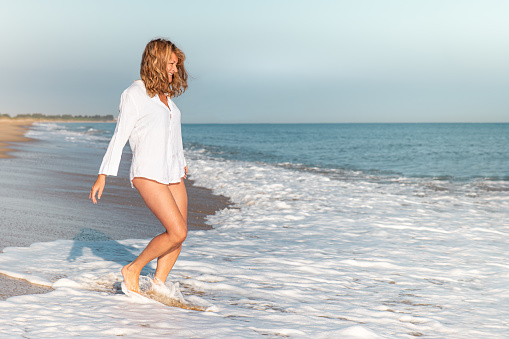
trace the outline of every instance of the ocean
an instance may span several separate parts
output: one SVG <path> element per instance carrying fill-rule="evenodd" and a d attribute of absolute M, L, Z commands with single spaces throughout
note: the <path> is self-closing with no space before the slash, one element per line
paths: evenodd
<path fill-rule="evenodd" d="M 509 124 L 249 124 L 243 125 L 186 125 L 182 127 L 185 152 L 192 179 L 199 185 L 231 198 L 233 205 L 208 218 L 213 229 L 190 232 L 167 284 L 169 296 L 190 308 L 169 306 L 150 299 L 129 297 L 119 292 L 120 268 L 147 245 L 149 238 L 99 241 L 61 240 L 7 248 L 0 255 L 0 272 L 56 288 L 48 294 L 12 297 L 0 304 L 0 332 L 8 336 L 47 337 L 80 335 L 92 337 L 111 336 L 231 337 L 396 338 L 505 338 L 509 336 L 509 158 Z M 27 135 L 55 146 L 53 151 L 69 156 L 69 171 L 83 175 L 96 173 L 115 125 L 105 123 L 36 124 Z M 128 181 L 129 152 L 127 148 L 120 173 Z M 147 277 L 155 270 L 154 262 L 142 274 Z"/>

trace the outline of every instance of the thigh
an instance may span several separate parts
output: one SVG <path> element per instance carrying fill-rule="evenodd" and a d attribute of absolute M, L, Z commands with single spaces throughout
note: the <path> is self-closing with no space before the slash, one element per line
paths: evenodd
<path fill-rule="evenodd" d="M 167 186 L 169 189 L 172 195 L 185 222 L 187 223 L 187 216 L 188 200 L 187 193 L 184 181 L 182 178 L 180 183 L 170 184 Z"/>
<path fill-rule="evenodd" d="M 133 184 L 138 191 L 149 208 L 159 220 L 169 233 L 174 230 L 186 227 L 186 223 L 172 194 L 171 190 L 165 185 L 149 179 L 138 177 L 133 179 Z"/>

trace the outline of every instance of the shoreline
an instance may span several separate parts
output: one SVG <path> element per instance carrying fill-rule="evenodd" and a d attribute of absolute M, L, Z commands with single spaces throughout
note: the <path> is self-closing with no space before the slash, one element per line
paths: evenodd
<path fill-rule="evenodd" d="M 228 197 L 214 195 L 210 189 L 194 186 L 193 180 L 186 180 L 186 188 L 189 196 L 188 217 L 188 227 L 190 231 L 213 229 L 212 226 L 206 223 L 208 215 L 213 215 L 218 211 L 227 208 L 232 205 Z M 54 289 L 49 287 L 31 283 L 24 279 L 14 278 L 0 272 L 0 301 L 14 296 L 34 294 L 41 294 L 53 291 Z M 12 244 L 8 244 L 0 243 L 0 256 L 5 247 L 22 247 Z"/>
<path fill-rule="evenodd" d="M 0 207 L 3 216 L 0 222 L 0 256 L 5 247 L 27 247 L 36 242 L 47 242 L 61 239 L 98 241 L 103 240 L 144 239 L 158 234 L 162 226 L 146 207 L 138 193 L 130 187 L 129 180 L 124 177 L 108 177 L 106 193 L 98 206 L 93 206 L 88 198 L 88 186 L 94 182 L 96 175 L 86 175 L 49 171 L 45 172 L 33 171 L 37 166 L 30 162 L 26 164 L 23 159 L 38 153 L 39 144 L 36 139 L 23 137 L 34 121 L 29 120 L 7 121 L 0 119 L 0 165 L 0 182 L 5 189 L 0 199 Z M 188 196 L 188 230 L 205 230 L 213 228 L 206 222 L 209 216 L 232 205 L 228 197 L 214 195 L 210 189 L 195 186 L 193 180 L 185 180 Z M 51 292 L 52 288 L 38 285 L 0 273 L 0 301 L 19 295 L 37 294 Z M 83 239 L 79 236 L 90 232 L 101 235 L 104 239 Z M 18 148 L 13 147 L 12 143 L 24 142 L 32 141 L 35 143 Z M 54 197 L 55 182 L 62 185 L 62 190 L 58 196 Z M 119 224 L 118 218 L 129 220 L 132 225 Z M 16 157 L 7 153 L 14 151 L 20 152 Z M 73 209 L 66 211 L 66 203 L 70 203 Z M 107 220 L 111 221 L 103 223 L 96 220 Z M 20 177 L 9 178 L 14 174 Z M 79 188 L 72 187 L 79 183 Z M 34 181 L 38 186 L 34 187 Z"/>
<path fill-rule="evenodd" d="M 8 153 L 16 151 L 16 149 L 12 144 L 12 143 L 33 141 L 33 139 L 24 136 L 30 127 L 32 125 L 33 121 L 26 119 L 12 120 L 4 119 L 0 119 L 0 158 L 10 158 L 14 157 Z"/>
<path fill-rule="evenodd" d="M 29 142 L 35 140 L 24 136 L 25 134 L 33 123 L 81 123 L 85 122 L 94 123 L 116 123 L 116 120 L 75 120 L 53 119 L 10 118 L 0 118 L 0 159 L 5 158 L 11 158 L 15 157 L 9 153 L 17 151 L 16 147 L 12 147 L 14 143 L 23 142 Z"/>

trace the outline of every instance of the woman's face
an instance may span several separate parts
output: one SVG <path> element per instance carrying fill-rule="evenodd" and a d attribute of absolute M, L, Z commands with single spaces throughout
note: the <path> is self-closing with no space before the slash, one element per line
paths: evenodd
<path fill-rule="evenodd" d="M 169 61 L 167 65 L 167 70 L 170 83 L 172 81 L 172 77 L 174 73 L 177 73 L 177 66 L 178 58 L 175 53 L 172 53 Z"/>

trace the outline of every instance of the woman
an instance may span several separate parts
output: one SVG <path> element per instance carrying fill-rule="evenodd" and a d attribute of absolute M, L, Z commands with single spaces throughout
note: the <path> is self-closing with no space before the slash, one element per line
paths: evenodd
<path fill-rule="evenodd" d="M 180 111 L 170 99 L 185 92 L 187 88 L 187 73 L 184 66 L 185 54 L 170 41 L 163 39 L 156 39 L 148 42 L 142 57 L 140 73 L 142 80 L 137 80 L 122 93 L 116 128 L 100 167 L 99 175 L 90 192 L 89 198 L 96 204 L 104 189 L 106 175 L 117 175 L 123 148 L 128 138 L 132 153 L 132 162 L 130 170 L 131 185 L 136 188 L 149 208 L 163 225 L 166 231 L 152 239 L 145 249 L 134 261 L 123 267 L 121 271 L 128 290 L 139 293 L 139 276 L 143 267 L 154 259 L 158 257 L 154 282 L 163 285 L 181 250 L 181 246 L 187 235 L 187 194 L 184 183 L 188 170 L 183 153 L 180 118 Z"/>

